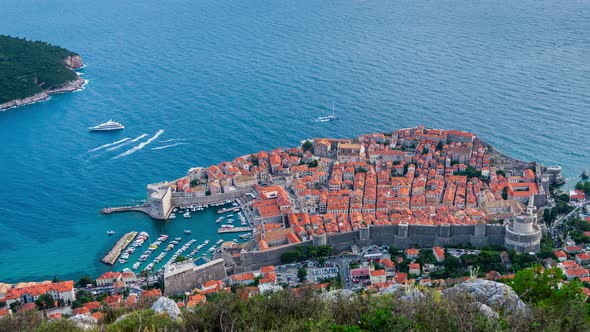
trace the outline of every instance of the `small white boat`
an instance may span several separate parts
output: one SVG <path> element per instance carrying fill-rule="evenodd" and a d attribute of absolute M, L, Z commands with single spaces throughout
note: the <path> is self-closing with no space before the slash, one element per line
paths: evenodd
<path fill-rule="evenodd" d="M 191 216 L 190 212 L 188 211 L 186 211 L 183 215 L 184 218 L 190 218 Z"/>
<path fill-rule="evenodd" d="M 115 231 L 111 230 L 110 230 L 106 232 L 108 236 L 109 235 L 114 235 L 115 233 Z"/>
<path fill-rule="evenodd" d="M 176 214 L 174 213 L 172 213 L 169 217 L 169 219 L 175 219 L 176 218 Z"/>
<path fill-rule="evenodd" d="M 192 231 L 187 229 L 188 230 L 184 230 L 184 233 L 187 234 L 187 235 L 192 233 Z"/>

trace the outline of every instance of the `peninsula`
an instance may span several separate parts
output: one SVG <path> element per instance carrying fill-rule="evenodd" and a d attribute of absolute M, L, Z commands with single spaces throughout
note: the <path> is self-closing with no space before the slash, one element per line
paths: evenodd
<path fill-rule="evenodd" d="M 24 39 L 0 35 L 0 111 L 44 100 L 52 94 L 71 92 L 82 88 L 85 82 L 74 70 L 83 67 L 81 58 L 78 54 L 57 46 L 40 41 L 31 41 Z"/>
<path fill-rule="evenodd" d="M 148 199 L 142 206 L 103 210 L 107 213 L 129 210 L 142 211 L 157 219 L 170 219 L 175 208 L 212 205 L 235 200 L 243 210 L 254 233 L 249 243 L 228 245 L 220 257 L 233 274 L 280 262 L 283 255 L 303 245 L 318 247 L 329 246 L 340 252 L 348 251 L 355 246 L 387 245 L 402 249 L 421 247 L 470 245 L 475 247 L 500 246 L 520 252 L 539 252 L 541 246 L 543 209 L 552 207 L 548 187 L 561 181 L 561 169 L 518 160 L 505 155 L 470 132 L 427 128 L 419 126 L 385 133 L 372 133 L 349 139 L 317 138 L 304 141 L 297 147 L 258 152 L 205 168 L 194 167 L 181 179 L 147 185 Z M 175 280 L 182 270 L 177 269 L 164 272 L 167 289 L 174 289 Z"/>
<path fill-rule="evenodd" d="M 220 205 L 218 223 L 225 219 L 228 225 L 221 225 L 220 232 L 233 228 L 233 212 L 250 233 L 228 242 L 220 239 L 201 257 L 194 257 L 210 240 L 197 245 L 197 239 L 190 239 L 159 269 L 155 266 L 184 239 L 162 234 L 150 244 L 130 270 L 108 271 L 94 279 L 85 275 L 75 284 L 73 280 L 36 283 L 0 284 L 0 325 L 11 331 L 42 325 L 38 330 L 121 330 L 151 326 L 156 330 L 192 331 L 217 330 L 237 324 L 236 330 L 272 330 L 291 324 L 285 330 L 314 330 L 332 330 L 344 311 L 350 318 L 341 324 L 364 324 L 362 331 L 423 330 L 435 326 L 445 330 L 457 330 L 456 322 L 442 326 L 438 312 L 427 324 L 422 320 L 434 307 L 451 318 L 470 313 L 459 330 L 471 330 L 472 321 L 484 322 L 491 332 L 503 330 L 492 325 L 500 322 L 511 330 L 524 330 L 512 319 L 536 321 L 540 316 L 555 324 L 546 330 L 579 330 L 564 328 L 564 316 L 585 331 L 590 322 L 585 318 L 590 280 L 590 235 L 574 235 L 590 228 L 587 222 L 576 217 L 587 202 L 583 192 L 575 192 L 568 202 L 553 186 L 561 181 L 561 169 L 513 159 L 498 151 L 470 132 L 414 127 L 386 133 L 372 133 L 349 139 L 319 138 L 303 141 L 298 147 L 263 151 L 204 168 L 193 168 L 177 180 L 148 185 L 148 201 L 143 205 L 104 209 L 103 214 L 137 210 L 159 219 L 174 219 L 175 213 L 189 213 Z M 150 238 L 148 233 L 129 232 L 120 239 L 102 261 L 112 266 L 119 254 L 124 262 Z M 136 275 L 137 268 L 159 249 L 159 255 Z M 562 229 L 573 235 L 564 241 L 559 234 Z M 286 310 L 291 323 L 278 317 Z M 277 303 L 287 303 L 289 308 L 277 308 Z M 190 254 L 184 254 L 191 246 L 196 246 Z M 295 312 L 309 307 L 311 312 Z"/>

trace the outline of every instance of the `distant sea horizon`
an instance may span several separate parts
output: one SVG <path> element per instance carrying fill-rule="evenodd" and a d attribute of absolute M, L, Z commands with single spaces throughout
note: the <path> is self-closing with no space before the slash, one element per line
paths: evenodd
<path fill-rule="evenodd" d="M 393 1 L 236 1 L 178 0 L 173 4 L 152 0 L 137 2 L 106 1 L 26 0 L 7 0 L 0 2 L 2 34 L 49 42 L 80 54 L 86 66 L 80 71 L 88 82 L 83 91 L 53 96 L 48 101 L 0 112 L 0 222 L 4 233 L 0 238 L 0 282 L 76 279 L 85 274 L 95 277 L 108 270 L 120 270 L 123 266 L 108 267 L 98 261 L 123 233 L 133 230 L 197 240 L 217 240 L 214 209 L 195 213 L 192 218 L 160 222 L 138 213 L 100 215 L 102 207 L 139 203 L 146 197 L 146 184 L 179 178 L 191 167 L 215 164 L 243 155 L 276 148 L 297 146 L 301 140 L 316 137 L 353 137 L 372 132 L 386 132 L 422 124 L 428 127 L 469 131 L 513 158 L 537 161 L 546 165 L 561 165 L 571 188 L 584 168 L 590 168 L 590 142 L 587 129 L 590 116 L 590 1 L 533 2 Z M 119 132 L 91 133 L 87 128 L 112 119 L 127 127 Z M 331 113 L 333 102 L 339 120 L 326 123 L 312 120 Z M 106 230 L 115 230 L 116 236 L 106 236 Z M 192 229 L 191 237 L 184 235 L 183 229 Z"/>

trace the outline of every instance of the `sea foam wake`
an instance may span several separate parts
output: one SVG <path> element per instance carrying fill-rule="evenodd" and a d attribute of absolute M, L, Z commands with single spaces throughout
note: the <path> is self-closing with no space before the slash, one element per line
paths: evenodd
<path fill-rule="evenodd" d="M 158 138 L 164 131 L 165 130 L 161 129 L 156 132 L 156 134 L 144 142 L 142 142 L 136 146 L 112 158 L 112 159 L 116 159 L 130 155 L 136 152 L 137 151 L 142 149 L 149 144 Z"/>
<path fill-rule="evenodd" d="M 176 146 L 181 145 L 186 145 L 190 143 L 176 143 L 174 144 L 166 145 L 158 147 L 150 148 L 153 150 L 158 150 L 165 149 Z"/>
<path fill-rule="evenodd" d="M 88 150 L 88 152 L 92 152 L 96 151 L 122 143 L 130 139 L 129 136 L 118 141 L 102 145 L 98 147 L 94 148 L 90 150 Z"/>
<path fill-rule="evenodd" d="M 113 151 L 119 149 L 132 143 L 136 142 L 141 139 L 147 136 L 145 133 L 131 140 L 129 140 L 118 145 L 113 146 L 106 149 L 105 151 Z"/>
<path fill-rule="evenodd" d="M 184 138 L 172 138 L 174 139 L 170 139 L 159 141 L 162 143 L 177 141 L 186 141 L 190 139 Z"/>

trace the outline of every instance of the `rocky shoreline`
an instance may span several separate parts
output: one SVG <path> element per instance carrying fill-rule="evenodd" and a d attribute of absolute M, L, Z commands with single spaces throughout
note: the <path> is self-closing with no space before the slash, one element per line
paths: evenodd
<path fill-rule="evenodd" d="M 49 89 L 25 98 L 12 100 L 6 103 L 0 104 L 0 111 L 6 111 L 6 110 L 47 100 L 52 95 L 77 91 L 83 88 L 86 82 L 82 77 L 78 76 L 76 80 L 70 81 L 54 89 Z M 74 70 L 82 68 L 83 64 L 80 55 L 74 55 L 64 59 L 65 64 L 71 69 Z"/>

